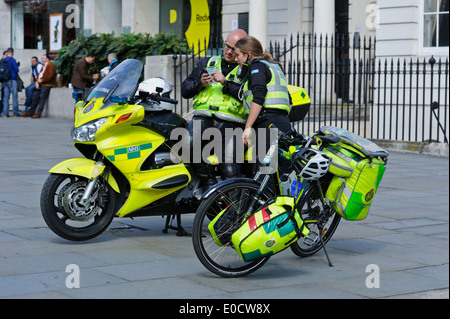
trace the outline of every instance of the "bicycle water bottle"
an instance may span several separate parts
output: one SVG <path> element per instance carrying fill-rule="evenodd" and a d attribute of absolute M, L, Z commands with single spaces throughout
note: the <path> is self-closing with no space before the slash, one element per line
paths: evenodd
<path fill-rule="evenodd" d="M 280 186 L 282 195 L 287 196 L 291 196 L 292 192 L 291 191 L 291 182 L 289 176 L 286 174 L 285 174 L 280 177 Z"/>
<path fill-rule="evenodd" d="M 291 185 L 291 193 L 293 197 L 297 199 L 297 198 L 300 193 L 303 186 L 303 184 L 298 180 L 294 180 Z M 297 185 L 298 183 L 298 187 Z"/>

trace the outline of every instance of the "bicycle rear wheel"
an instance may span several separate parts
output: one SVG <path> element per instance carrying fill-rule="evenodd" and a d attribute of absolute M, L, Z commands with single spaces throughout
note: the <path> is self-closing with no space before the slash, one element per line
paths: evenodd
<path fill-rule="evenodd" d="M 290 246 L 291 250 L 299 257 L 309 257 L 315 254 L 323 248 L 322 243 L 319 236 L 322 236 L 323 242 L 325 244 L 331 239 L 339 224 L 341 217 L 331 206 L 326 198 L 325 200 L 326 205 L 323 204 L 317 184 L 313 183 L 311 188 L 304 194 L 298 206 L 301 217 L 305 222 L 311 233 L 306 237 L 301 238 Z M 321 184 L 324 194 L 330 182 L 326 182 Z"/>
<path fill-rule="evenodd" d="M 246 181 L 241 180 L 230 183 L 226 183 L 222 186 L 218 186 L 217 190 L 201 203 L 198 209 L 194 220 L 193 229 L 193 244 L 195 252 L 200 261 L 207 269 L 216 274 L 228 278 L 245 276 L 255 271 L 265 264 L 270 257 L 266 257 L 249 262 L 243 261 L 238 254 L 232 244 L 231 239 L 232 233 L 241 226 L 244 220 L 251 201 L 255 197 L 260 185 L 252 180 Z M 230 213 L 226 216 L 223 216 L 220 227 L 213 236 L 208 228 L 212 220 L 220 213 L 227 209 Z M 259 196 L 253 210 L 256 211 L 264 205 L 273 196 L 270 191 L 265 191 Z"/>

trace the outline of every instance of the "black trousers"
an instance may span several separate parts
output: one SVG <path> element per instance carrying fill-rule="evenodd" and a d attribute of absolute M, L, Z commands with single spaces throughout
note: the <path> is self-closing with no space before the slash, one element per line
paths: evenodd
<path fill-rule="evenodd" d="M 256 146 L 260 148 L 256 150 L 257 162 L 253 169 L 255 173 L 260 167 L 265 155 L 268 151 L 271 146 L 271 142 L 273 142 L 273 137 L 271 141 L 271 137 L 270 130 L 275 128 L 282 132 L 287 132 L 291 130 L 290 121 L 287 114 L 283 111 L 263 109 L 255 122 L 253 126 L 256 132 Z M 278 157 L 278 165 L 279 169 L 283 172 L 287 172 L 290 166 L 290 162 L 282 158 Z M 260 139 L 265 139 L 265 148 L 260 149 L 263 144 Z M 265 130 L 258 130 L 263 129 Z"/>
<path fill-rule="evenodd" d="M 45 106 L 45 104 L 48 98 L 50 93 L 51 87 L 40 87 L 40 89 L 36 89 L 33 94 L 32 102 L 30 108 L 28 112 L 32 115 L 37 114 L 41 115 Z"/>
<path fill-rule="evenodd" d="M 227 121 L 223 121 L 213 117 L 208 117 L 194 116 L 188 126 L 188 130 L 190 137 L 190 162 L 196 173 L 205 178 L 211 177 L 215 169 L 205 161 L 205 156 L 213 155 L 213 153 L 219 157 L 221 174 L 223 179 L 235 178 L 240 176 L 240 164 L 243 160 L 243 151 L 236 150 L 237 138 L 241 139 L 243 129 L 243 125 Z M 221 145 L 211 150 L 208 154 L 204 154 L 204 148 L 213 141 L 217 142 L 219 138 Z M 211 137 L 206 136 L 208 128 L 214 128 L 216 133 L 220 132 L 220 137 Z M 236 128 L 240 128 L 240 134 L 231 134 Z"/>

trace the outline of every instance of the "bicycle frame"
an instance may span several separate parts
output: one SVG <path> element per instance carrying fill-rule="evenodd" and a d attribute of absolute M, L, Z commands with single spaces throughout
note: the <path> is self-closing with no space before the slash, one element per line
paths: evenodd
<path fill-rule="evenodd" d="M 260 188 L 256 195 L 260 195 L 266 188 L 271 178 L 273 181 L 275 186 L 274 193 L 277 197 L 282 195 L 280 184 L 281 185 L 280 173 L 278 168 L 271 173 L 262 174 L 260 170 L 255 174 L 254 181 L 258 181 L 263 175 L 263 178 Z M 263 162 L 265 167 L 269 169 L 274 153 L 272 149 L 274 146 L 278 148 L 278 154 L 283 158 L 291 162 L 293 152 L 284 150 L 279 147 L 279 143 L 280 139 L 285 138 L 290 132 L 286 133 L 280 133 L 278 139 L 274 141 L 269 149 Z M 299 194 L 296 199 L 296 206 L 301 198 L 304 191 L 308 188 L 311 183 L 312 182 L 297 178 L 297 186 L 296 190 L 294 194 L 297 194 L 299 185 L 302 184 L 302 188 Z M 309 147 L 314 140 L 315 139 L 310 138 L 303 147 Z M 295 139 L 290 139 L 293 141 L 289 144 L 297 149 L 301 145 L 294 145 Z M 325 200 L 323 196 L 322 193 L 323 200 Z"/>
<path fill-rule="evenodd" d="M 253 212 L 254 206 L 259 197 L 266 189 L 271 178 L 272 178 L 275 185 L 274 195 L 278 196 L 282 196 L 281 187 L 280 188 L 281 182 L 280 175 L 278 167 L 272 174 L 262 174 L 260 169 L 256 174 L 253 181 L 257 182 L 262 176 L 264 176 L 259 189 L 252 200 L 250 205 L 246 213 L 247 218 L 251 216 Z M 320 195 L 320 199 L 325 208 L 327 205 L 326 200 L 319 180 L 307 180 L 297 177 L 296 189 L 294 193 L 294 197 L 298 194 L 295 201 L 296 210 L 301 209 L 301 203 L 304 195 L 308 191 L 313 191 L 316 187 Z M 319 231 L 319 237 L 330 267 L 333 267 L 325 246 L 322 236 L 323 231 L 321 217 L 317 220 L 304 220 L 305 224 L 317 224 Z M 270 149 L 273 147 L 277 147 L 281 138 L 283 138 L 283 133 L 271 146 L 263 162 L 265 167 L 270 167 L 273 155 L 277 153 Z M 303 147 L 307 148 L 311 146 L 313 142 L 321 148 L 323 144 L 323 140 L 319 137 L 308 138 L 306 143 Z M 284 150 L 278 147 L 278 154 L 285 159 L 291 161 L 293 152 Z M 300 145 L 291 145 L 297 150 Z M 298 193 L 300 183 L 302 187 Z M 291 133 L 289 132 L 284 135 Z"/>

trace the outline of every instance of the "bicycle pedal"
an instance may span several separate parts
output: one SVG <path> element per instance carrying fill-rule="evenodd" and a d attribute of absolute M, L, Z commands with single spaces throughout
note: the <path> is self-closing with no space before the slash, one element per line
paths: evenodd
<path fill-rule="evenodd" d="M 311 231 L 308 235 L 308 236 L 303 239 L 303 243 L 308 246 L 314 246 L 317 242 L 320 239 L 318 234 L 314 232 Z"/>

